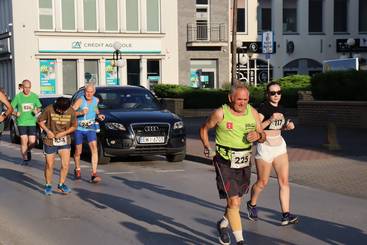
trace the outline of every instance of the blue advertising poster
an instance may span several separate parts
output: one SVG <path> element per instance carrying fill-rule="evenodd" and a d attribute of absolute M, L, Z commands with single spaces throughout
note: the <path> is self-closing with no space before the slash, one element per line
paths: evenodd
<path fill-rule="evenodd" d="M 56 75 L 55 68 L 56 60 L 40 60 L 40 93 L 43 94 L 56 94 Z"/>
<path fill-rule="evenodd" d="M 119 85 L 119 82 L 117 78 L 117 67 L 112 65 L 112 60 L 106 60 L 105 63 L 106 79 L 106 83 L 108 86 Z"/>
<path fill-rule="evenodd" d="M 359 66 L 358 58 L 345 58 L 347 59 L 343 59 L 327 60 L 323 61 L 323 71 L 326 72 L 331 71 L 350 70 L 358 70 Z"/>

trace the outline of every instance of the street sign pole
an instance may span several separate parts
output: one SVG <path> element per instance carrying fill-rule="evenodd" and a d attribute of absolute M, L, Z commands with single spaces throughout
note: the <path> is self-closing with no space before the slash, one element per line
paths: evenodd
<path fill-rule="evenodd" d="M 265 56 L 267 60 L 267 70 L 268 84 L 270 81 L 270 59 L 272 52 L 273 54 L 274 46 L 273 48 L 274 42 L 274 34 L 272 31 L 262 32 L 262 51 Z"/>

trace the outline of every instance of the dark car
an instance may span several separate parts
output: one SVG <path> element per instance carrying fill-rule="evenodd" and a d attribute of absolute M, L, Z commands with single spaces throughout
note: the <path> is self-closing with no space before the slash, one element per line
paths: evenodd
<path fill-rule="evenodd" d="M 167 160 L 173 162 L 177 162 L 181 161 L 185 158 L 186 150 L 186 137 L 184 125 L 181 118 L 167 110 L 163 109 L 158 99 L 148 90 L 142 87 L 134 86 L 119 86 L 113 87 L 101 86 L 97 86 L 95 95 L 99 100 L 99 111 L 106 116 L 105 120 L 100 123 L 100 131 L 98 134 L 98 142 L 99 163 L 105 164 L 109 162 L 111 157 L 120 156 L 165 155 Z M 74 95 L 72 99 L 72 103 L 76 101 L 80 96 L 84 96 L 84 89 L 80 88 Z"/>
<path fill-rule="evenodd" d="M 9 120 L 10 138 L 12 143 L 19 143 L 20 141 L 19 130 L 16 123 L 16 116 L 12 115 Z M 68 95 L 40 95 L 39 99 L 42 105 L 41 110 L 45 108 L 49 105 L 54 103 L 57 98 L 61 96 L 69 98 L 72 96 Z M 41 134 L 42 132 L 38 124 L 36 125 L 37 129 L 36 147 L 38 148 L 42 148 L 43 146 L 42 136 Z"/>

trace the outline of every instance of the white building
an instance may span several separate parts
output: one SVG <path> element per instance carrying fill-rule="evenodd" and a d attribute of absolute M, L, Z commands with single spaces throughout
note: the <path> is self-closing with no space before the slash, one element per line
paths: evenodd
<path fill-rule="evenodd" d="M 100 85 L 132 84 L 148 87 L 153 83 L 165 83 L 178 84 L 178 78 L 177 1 L 166 0 L 28 0 L 0 0 L 0 85 L 12 96 L 16 93 L 17 84 L 26 78 L 33 82 L 33 91 L 42 94 L 71 94 L 87 81 L 93 81 Z M 120 50 L 123 60 L 123 66 L 119 67 L 113 66 L 113 45 L 117 40 L 122 46 Z"/>
<path fill-rule="evenodd" d="M 238 0 L 237 40 L 242 41 L 241 46 L 238 50 L 241 56 L 246 56 L 243 63 L 237 71 L 241 79 L 255 83 L 267 81 L 267 57 L 261 52 L 262 31 L 274 31 L 275 51 L 270 57 L 270 74 L 274 79 L 291 74 L 312 74 L 322 71 L 322 64 L 323 60 L 336 59 L 343 57 L 356 56 L 361 57 L 365 61 L 367 57 L 367 0 L 361 0 L 246 0 Z M 352 38 L 356 41 L 353 47 L 346 46 L 347 38 Z M 246 62 L 246 58 L 250 59 L 249 66 Z"/>

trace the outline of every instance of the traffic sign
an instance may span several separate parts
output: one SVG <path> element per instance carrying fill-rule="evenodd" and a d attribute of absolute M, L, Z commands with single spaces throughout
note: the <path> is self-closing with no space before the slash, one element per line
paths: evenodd
<path fill-rule="evenodd" d="M 273 53 L 274 48 L 273 43 L 274 45 L 274 33 L 271 31 L 267 31 L 262 33 L 262 52 L 265 54 L 269 54 Z"/>

